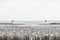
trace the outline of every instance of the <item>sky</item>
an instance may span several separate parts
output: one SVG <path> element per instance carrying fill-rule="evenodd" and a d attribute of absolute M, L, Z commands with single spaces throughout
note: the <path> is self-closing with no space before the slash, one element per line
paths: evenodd
<path fill-rule="evenodd" d="M 25 21 L 34 21 L 47 20 L 60 20 L 60 0 L 0 0 L 0 20 L 12 20 Z"/>

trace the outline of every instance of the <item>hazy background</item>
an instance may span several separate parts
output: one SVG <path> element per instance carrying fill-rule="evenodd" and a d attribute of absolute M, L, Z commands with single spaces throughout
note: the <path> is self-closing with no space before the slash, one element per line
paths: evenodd
<path fill-rule="evenodd" d="M 0 20 L 12 20 L 13 19 L 14 20 L 25 21 L 29 20 L 27 21 L 34 21 L 47 20 L 60 20 L 60 0 L 0 0 Z"/>

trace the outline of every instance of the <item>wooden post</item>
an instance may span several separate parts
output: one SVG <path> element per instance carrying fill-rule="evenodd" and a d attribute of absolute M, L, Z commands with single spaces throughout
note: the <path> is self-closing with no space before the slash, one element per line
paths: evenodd
<path fill-rule="evenodd" d="M 12 20 L 12 26 L 14 21 L 15 20 Z"/>
<path fill-rule="evenodd" d="M 45 26 L 47 21 L 48 20 L 45 20 Z"/>

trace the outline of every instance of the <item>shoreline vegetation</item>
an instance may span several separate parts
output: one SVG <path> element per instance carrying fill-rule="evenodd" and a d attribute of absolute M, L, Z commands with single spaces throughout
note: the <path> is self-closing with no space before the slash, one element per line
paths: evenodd
<path fill-rule="evenodd" d="M 35 25 L 34 23 L 31 25 L 26 25 L 22 23 L 21 22 L 21 26 L 20 24 L 17 25 L 13 23 L 15 21 L 12 21 L 12 23 L 0 23 L 1 24 L 0 27 L 0 40 L 60 40 L 60 23 L 50 23 L 49 25 L 45 25 L 48 23 L 43 24 L 42 22 L 43 25 L 42 25 L 38 24 L 40 25 Z M 33 26 L 33 24 L 34 24 L 34 25 Z M 24 26 L 23 27 L 23 25 L 24 25 Z"/>
<path fill-rule="evenodd" d="M 21 37 L 20 38 L 17 36 L 12 37 L 2 36 L 4 37 L 0 36 L 0 40 L 60 40 L 60 36 L 58 37 L 59 36 L 48 37 L 50 36 L 38 37 L 34 36 L 36 37 L 31 37 L 27 36 Z"/>

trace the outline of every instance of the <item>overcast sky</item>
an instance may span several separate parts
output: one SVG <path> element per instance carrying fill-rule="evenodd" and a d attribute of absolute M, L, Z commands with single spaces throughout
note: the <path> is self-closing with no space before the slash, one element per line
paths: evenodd
<path fill-rule="evenodd" d="M 13 19 L 14 20 L 25 21 L 29 20 L 27 21 L 33 21 L 46 20 L 60 20 L 60 0 L 0 0 L 0 20 L 12 20 Z"/>

